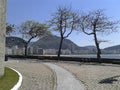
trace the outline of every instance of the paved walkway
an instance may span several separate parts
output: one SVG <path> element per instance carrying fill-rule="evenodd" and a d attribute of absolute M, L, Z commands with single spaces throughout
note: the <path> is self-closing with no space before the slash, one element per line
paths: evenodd
<path fill-rule="evenodd" d="M 85 89 L 82 83 L 80 84 L 81 83 L 77 80 L 75 78 L 71 73 L 64 69 L 58 66 L 51 63 L 46 63 L 44 64 L 50 67 L 50 68 L 56 72 L 57 78 L 57 90 L 85 90 Z"/>
<path fill-rule="evenodd" d="M 37 62 L 37 61 L 32 59 L 20 60 L 18 62 L 17 58 L 16 60 L 11 59 L 10 58 L 8 62 L 6 62 L 6 66 L 11 67 L 17 70 L 21 73 L 23 77 L 23 81 L 21 86 L 19 90 L 54 90 L 54 82 L 55 84 L 54 78 L 56 77 L 51 69 L 42 63 L 41 62 Z"/>

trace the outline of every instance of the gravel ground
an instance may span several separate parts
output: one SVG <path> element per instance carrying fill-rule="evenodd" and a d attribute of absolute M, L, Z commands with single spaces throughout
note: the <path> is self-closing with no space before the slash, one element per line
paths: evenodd
<path fill-rule="evenodd" d="M 69 63 L 64 62 L 60 62 L 58 63 L 54 63 L 61 66 L 62 67 L 63 67 L 69 71 L 74 75 L 75 75 L 77 79 L 83 82 L 87 90 L 120 90 L 120 65 L 100 64 L 102 65 L 97 64 L 93 64 L 75 63 L 76 62 Z M 55 90 L 54 85 L 55 87 L 56 81 L 56 76 L 54 72 L 49 68 L 41 62 L 37 62 L 36 60 L 21 60 L 23 61 L 17 60 L 8 60 L 10 61 L 6 62 L 6 66 L 9 66 L 16 69 L 17 70 L 23 75 L 23 82 L 21 88 L 18 90 Z"/>
<path fill-rule="evenodd" d="M 10 61 L 6 62 L 6 66 L 9 66 L 19 71 L 23 76 L 23 81 L 22 85 L 19 90 L 54 90 L 55 88 L 54 89 L 55 81 L 55 77 L 56 77 L 54 72 L 45 65 L 39 62 L 39 63 L 34 60 L 35 61 L 31 60 L 25 60 L 27 61 L 23 60 L 22 61 L 18 60 L 8 60 Z"/>
<path fill-rule="evenodd" d="M 88 90 L 120 90 L 120 65 L 116 65 L 100 64 L 102 65 L 96 64 L 82 64 L 78 63 L 80 64 L 76 63 L 64 63 L 66 62 L 62 63 L 63 62 L 59 63 L 56 63 L 56 64 L 61 66 L 63 67 L 74 74 L 76 77 L 78 79 L 84 83 L 87 89 Z"/>

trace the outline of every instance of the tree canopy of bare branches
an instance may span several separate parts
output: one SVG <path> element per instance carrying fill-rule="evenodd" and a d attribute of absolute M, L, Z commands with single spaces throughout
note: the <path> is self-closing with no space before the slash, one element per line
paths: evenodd
<path fill-rule="evenodd" d="M 72 32 L 72 31 L 76 29 L 76 24 L 78 17 L 77 13 L 74 12 L 71 8 L 67 7 L 58 7 L 56 11 L 52 16 L 52 19 L 49 21 L 50 25 L 53 29 L 54 30 L 58 32 L 59 32 L 61 39 L 60 40 L 60 44 L 58 54 L 58 59 L 60 59 L 61 50 L 63 41 L 65 38 L 69 37 L 69 36 Z"/>
<path fill-rule="evenodd" d="M 41 24 L 41 23 L 29 20 L 27 21 L 22 23 L 19 29 L 20 29 L 20 33 L 22 34 L 22 38 L 27 42 L 24 42 L 25 46 L 25 55 L 27 55 L 27 49 L 28 45 L 32 39 L 37 38 L 41 38 L 47 36 L 51 34 L 49 30 L 48 32 L 48 28 L 45 24 Z"/>
<path fill-rule="evenodd" d="M 12 32 L 15 32 L 15 25 L 14 25 L 7 23 L 6 24 L 6 35 L 10 36 Z"/>
<path fill-rule="evenodd" d="M 93 35 L 94 37 L 95 44 L 97 49 L 97 57 L 99 61 L 101 57 L 100 53 L 101 55 L 101 51 L 99 45 L 99 41 L 97 37 L 97 33 L 109 33 L 117 30 L 118 27 L 117 26 L 119 22 L 117 21 L 110 21 L 108 17 L 108 16 L 105 15 L 104 11 L 99 9 L 100 10 L 97 10 L 90 12 L 86 14 L 85 13 L 80 15 L 78 26 L 79 24 L 80 30 L 82 30 L 85 34 L 89 35 Z"/>

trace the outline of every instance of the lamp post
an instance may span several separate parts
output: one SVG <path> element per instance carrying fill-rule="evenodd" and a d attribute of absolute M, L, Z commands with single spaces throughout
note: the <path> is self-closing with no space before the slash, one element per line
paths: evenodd
<path fill-rule="evenodd" d="M 6 0 L 0 0 L 0 78 L 3 74 L 4 76 L 4 65 L 5 51 L 5 39 L 6 25 Z"/>

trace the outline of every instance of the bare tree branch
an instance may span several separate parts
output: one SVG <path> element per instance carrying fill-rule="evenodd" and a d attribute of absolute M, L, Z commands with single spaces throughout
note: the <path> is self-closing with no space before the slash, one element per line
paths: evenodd
<path fill-rule="evenodd" d="M 38 38 L 36 37 L 40 38 L 47 35 L 47 34 L 51 34 L 49 30 L 48 32 L 48 28 L 45 24 L 41 24 L 37 22 L 28 20 L 28 21 L 22 23 L 20 27 L 19 27 L 21 35 L 22 33 L 23 38 L 26 42 L 25 43 L 25 55 L 27 55 L 27 49 L 28 45 L 33 38 Z"/>
<path fill-rule="evenodd" d="M 93 35 L 94 37 L 95 44 L 97 48 L 97 57 L 99 61 L 101 57 L 101 55 L 100 57 L 101 51 L 99 47 L 99 44 L 102 42 L 107 42 L 102 40 L 98 40 L 97 35 L 97 33 L 102 33 L 106 34 L 104 33 L 109 33 L 117 30 L 118 26 L 117 28 L 118 24 L 118 20 L 117 22 L 115 21 L 110 21 L 108 17 L 104 14 L 103 10 L 100 9 L 95 11 L 90 12 L 87 14 L 82 14 L 79 19 L 79 23 L 78 23 L 81 31 L 82 30 L 85 34 L 89 35 Z"/>
<path fill-rule="evenodd" d="M 50 24 L 52 28 L 60 33 L 61 41 L 60 40 L 60 45 L 58 53 L 58 57 L 59 59 L 61 50 L 62 46 L 62 43 L 63 39 L 68 38 L 66 37 L 70 37 L 69 36 L 72 32 L 72 31 L 76 29 L 76 25 L 77 21 L 76 21 L 78 18 L 77 14 L 74 12 L 73 12 L 71 8 L 65 7 L 58 7 L 57 11 L 54 13 L 52 18 L 49 23 L 50 23 Z"/>

